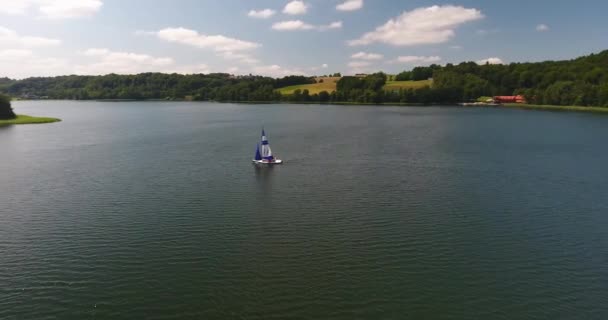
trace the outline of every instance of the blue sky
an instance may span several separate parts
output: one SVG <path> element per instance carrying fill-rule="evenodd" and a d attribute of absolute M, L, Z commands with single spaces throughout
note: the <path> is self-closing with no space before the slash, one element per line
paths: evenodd
<path fill-rule="evenodd" d="M 15 78 L 69 74 L 133 73 L 154 71 L 187 73 L 228 72 L 238 74 L 260 74 L 279 77 L 288 74 L 317 75 L 336 72 L 348 73 L 382 71 L 391 73 L 433 63 L 472 61 L 499 63 L 567 59 L 608 49 L 608 21 L 604 18 L 608 9 L 608 1 L 599 0 L 577 1 L 549 0 L 456 0 L 452 1 L 394 0 L 215 0 L 0 0 L 0 75 Z"/>

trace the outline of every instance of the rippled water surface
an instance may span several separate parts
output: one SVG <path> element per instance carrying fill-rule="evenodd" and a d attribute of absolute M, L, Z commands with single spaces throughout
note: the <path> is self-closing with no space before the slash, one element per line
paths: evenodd
<path fill-rule="evenodd" d="M 13 103 L 19 113 L 63 118 L 60 124 L 0 127 L 0 319 L 513 319 L 608 319 L 608 116 L 493 109 L 275 105 L 141 102 L 119 103 L 50 101 Z M 268 131 L 274 151 L 286 162 L 282 167 L 256 168 L 250 162 L 262 125 Z"/>

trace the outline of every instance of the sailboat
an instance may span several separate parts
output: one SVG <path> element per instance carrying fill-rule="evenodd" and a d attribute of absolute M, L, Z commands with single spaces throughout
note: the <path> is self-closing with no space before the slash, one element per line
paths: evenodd
<path fill-rule="evenodd" d="M 282 164 L 283 161 L 274 157 L 264 130 L 263 128 L 262 132 L 261 143 L 258 143 L 256 147 L 256 151 L 254 159 L 252 161 L 256 164 Z"/>

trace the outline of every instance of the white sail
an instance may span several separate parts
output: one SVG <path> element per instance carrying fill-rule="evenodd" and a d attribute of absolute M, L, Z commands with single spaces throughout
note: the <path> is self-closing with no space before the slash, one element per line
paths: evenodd
<path fill-rule="evenodd" d="M 256 159 L 254 159 L 254 163 L 271 164 L 282 164 L 282 160 L 274 158 L 274 157 L 264 130 L 262 130 L 261 144 L 259 146 L 259 153 L 260 154 L 256 153 Z"/>
<path fill-rule="evenodd" d="M 262 148 L 261 152 L 264 159 L 270 160 L 273 158 L 271 148 L 270 148 L 268 140 L 264 131 L 263 129 L 262 133 L 262 137 L 261 142 Z"/>

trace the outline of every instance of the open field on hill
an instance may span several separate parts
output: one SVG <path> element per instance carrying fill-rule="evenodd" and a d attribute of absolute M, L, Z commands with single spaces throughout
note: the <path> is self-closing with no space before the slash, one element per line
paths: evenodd
<path fill-rule="evenodd" d="M 406 89 L 410 89 L 410 88 L 414 89 L 421 88 L 427 86 L 432 86 L 432 80 L 421 80 L 419 81 L 387 81 L 386 85 L 384 86 L 384 90 L 389 91 L 393 90 Z"/>
<path fill-rule="evenodd" d="M 294 94 L 292 93 L 298 89 L 303 90 L 308 89 L 310 94 L 317 94 L 323 91 L 331 92 L 336 90 L 336 83 L 341 77 L 324 77 L 324 78 L 317 78 L 317 83 L 312 84 L 298 85 L 290 86 L 277 89 L 281 94 L 286 95 Z M 322 79 L 324 82 L 318 82 Z"/>
<path fill-rule="evenodd" d="M 337 77 L 330 77 L 328 78 L 318 78 L 317 81 L 319 81 L 319 79 L 323 79 L 323 82 L 318 82 L 313 84 L 297 85 L 280 88 L 278 90 L 281 94 L 286 95 L 294 94 L 292 93 L 298 89 L 303 90 L 307 89 L 309 92 L 309 94 L 317 94 L 322 91 L 326 91 L 330 93 L 336 90 L 336 82 L 341 78 Z M 392 90 L 407 89 L 411 88 L 415 89 L 423 87 L 432 85 L 432 80 L 423 80 L 419 81 L 387 81 L 384 90 Z"/>

